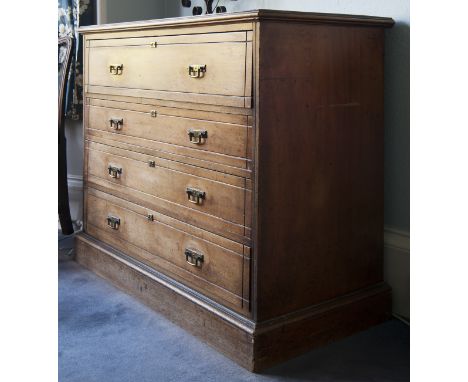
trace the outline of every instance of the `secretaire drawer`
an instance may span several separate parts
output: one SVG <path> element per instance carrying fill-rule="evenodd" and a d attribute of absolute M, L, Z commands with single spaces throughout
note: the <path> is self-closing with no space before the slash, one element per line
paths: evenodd
<path fill-rule="evenodd" d="M 245 125 L 174 116 L 169 108 L 159 108 L 143 105 L 136 110 L 96 106 L 88 105 L 87 110 L 87 128 L 115 133 L 122 136 L 137 137 L 187 147 L 193 149 L 212 152 L 230 156 L 245 158 L 252 155 L 248 150 L 248 134 L 251 134 L 252 128 Z M 112 101 L 106 104 L 113 105 Z M 129 104 L 128 108 L 133 107 Z"/>
<path fill-rule="evenodd" d="M 251 199 L 251 191 L 244 188 L 245 184 L 245 179 L 215 172 L 156 158 L 147 161 L 148 156 L 92 142 L 87 142 L 87 176 L 94 176 L 110 182 L 149 194 L 173 203 L 174 209 L 181 206 L 220 218 L 226 221 L 245 226 L 250 215 L 246 210 L 246 199 Z"/>
<path fill-rule="evenodd" d="M 154 211 L 150 211 L 121 199 L 92 189 L 87 189 L 86 195 L 87 211 L 87 231 L 95 237 L 159 270 L 169 272 L 198 290 L 217 299 L 238 307 L 242 306 L 243 286 L 242 277 L 245 264 L 243 246 L 218 237 L 169 218 Z M 219 244 L 225 244 L 228 248 Z"/>
<path fill-rule="evenodd" d="M 246 59 L 251 60 L 251 55 L 246 53 L 249 51 L 246 32 L 233 32 L 202 35 L 188 35 L 147 38 L 112 39 L 90 41 L 87 51 L 88 57 L 88 70 L 87 85 L 93 86 L 114 87 L 130 89 L 140 89 L 170 92 L 192 93 L 242 97 L 251 96 L 250 85 L 251 73 L 246 73 Z"/>

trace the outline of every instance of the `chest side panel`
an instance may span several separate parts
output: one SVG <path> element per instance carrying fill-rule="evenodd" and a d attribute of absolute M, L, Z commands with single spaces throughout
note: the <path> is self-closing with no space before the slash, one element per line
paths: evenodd
<path fill-rule="evenodd" d="M 256 245 L 257 319 L 262 320 L 302 308 L 382 281 L 383 184 L 383 30 L 378 28 L 262 22 L 260 26 L 258 97 L 259 126 L 257 136 L 257 200 Z"/>

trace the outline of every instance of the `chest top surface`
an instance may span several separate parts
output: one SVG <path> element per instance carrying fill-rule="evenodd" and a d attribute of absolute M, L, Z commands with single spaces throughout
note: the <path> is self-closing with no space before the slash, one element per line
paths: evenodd
<path fill-rule="evenodd" d="M 286 11 L 276 10 L 259 9 L 250 11 L 194 16 L 170 18 L 118 23 L 86 26 L 79 29 L 82 34 L 93 33 L 100 33 L 116 31 L 142 30 L 146 29 L 163 28 L 179 26 L 187 26 L 206 25 L 224 23 L 249 22 L 264 21 L 268 20 L 273 21 L 302 22 L 320 24 L 337 24 L 361 26 L 390 27 L 394 25 L 394 20 L 390 18 L 360 15 L 338 14 L 307 12 Z"/>

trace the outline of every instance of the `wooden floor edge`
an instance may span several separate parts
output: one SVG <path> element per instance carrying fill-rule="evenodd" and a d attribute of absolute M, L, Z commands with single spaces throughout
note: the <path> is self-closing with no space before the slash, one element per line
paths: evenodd
<path fill-rule="evenodd" d="M 82 233 L 76 236 L 76 261 L 124 291 L 140 300 L 154 310 L 189 332 L 248 370 L 257 372 L 299 355 L 313 348 L 345 337 L 384 321 L 391 316 L 391 289 L 384 283 L 377 284 L 306 309 L 257 324 L 245 319 L 238 320 L 235 314 L 230 316 L 192 295 L 169 284 L 165 280 L 147 272 L 133 263 L 126 260 L 125 255 L 86 234 Z"/>

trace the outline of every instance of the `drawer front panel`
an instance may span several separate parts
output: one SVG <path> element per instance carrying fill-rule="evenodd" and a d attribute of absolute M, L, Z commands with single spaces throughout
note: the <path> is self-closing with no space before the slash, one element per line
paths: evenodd
<path fill-rule="evenodd" d="M 156 165 L 152 168 L 148 163 L 88 148 L 88 174 L 111 181 L 120 185 L 126 186 L 192 209 L 221 218 L 234 223 L 244 225 L 245 223 L 244 211 L 246 190 L 242 188 L 211 180 Z M 198 192 L 205 193 L 197 198 Z"/>
<path fill-rule="evenodd" d="M 236 253 L 158 221 L 156 216 L 152 221 L 143 215 L 130 210 L 93 195 L 87 194 L 87 227 L 93 226 L 103 231 L 99 238 L 110 245 L 126 252 L 124 246 L 126 242 L 143 249 L 148 252 L 164 259 L 189 273 L 218 286 L 240 297 L 242 296 L 242 281 L 243 255 Z M 146 262 L 159 267 L 161 264 L 148 258 Z M 186 274 L 185 280 L 190 282 L 193 278 Z M 178 273 L 184 276 L 184 272 Z"/>
<path fill-rule="evenodd" d="M 146 112 L 133 111 L 93 106 L 88 106 L 88 128 L 113 132 L 122 135 L 143 138 L 187 147 L 199 150 L 208 151 L 236 157 L 247 157 L 247 133 L 252 131 L 249 127 L 235 124 L 231 124 L 160 114 L 156 110 L 152 113 L 149 107 Z"/>
<path fill-rule="evenodd" d="M 171 44 L 158 46 L 152 49 L 151 44 L 131 46 L 94 47 L 88 48 L 89 62 L 88 85 L 176 92 L 208 94 L 228 96 L 245 96 L 246 70 L 246 58 L 247 42 L 225 42 L 223 43 Z"/>

